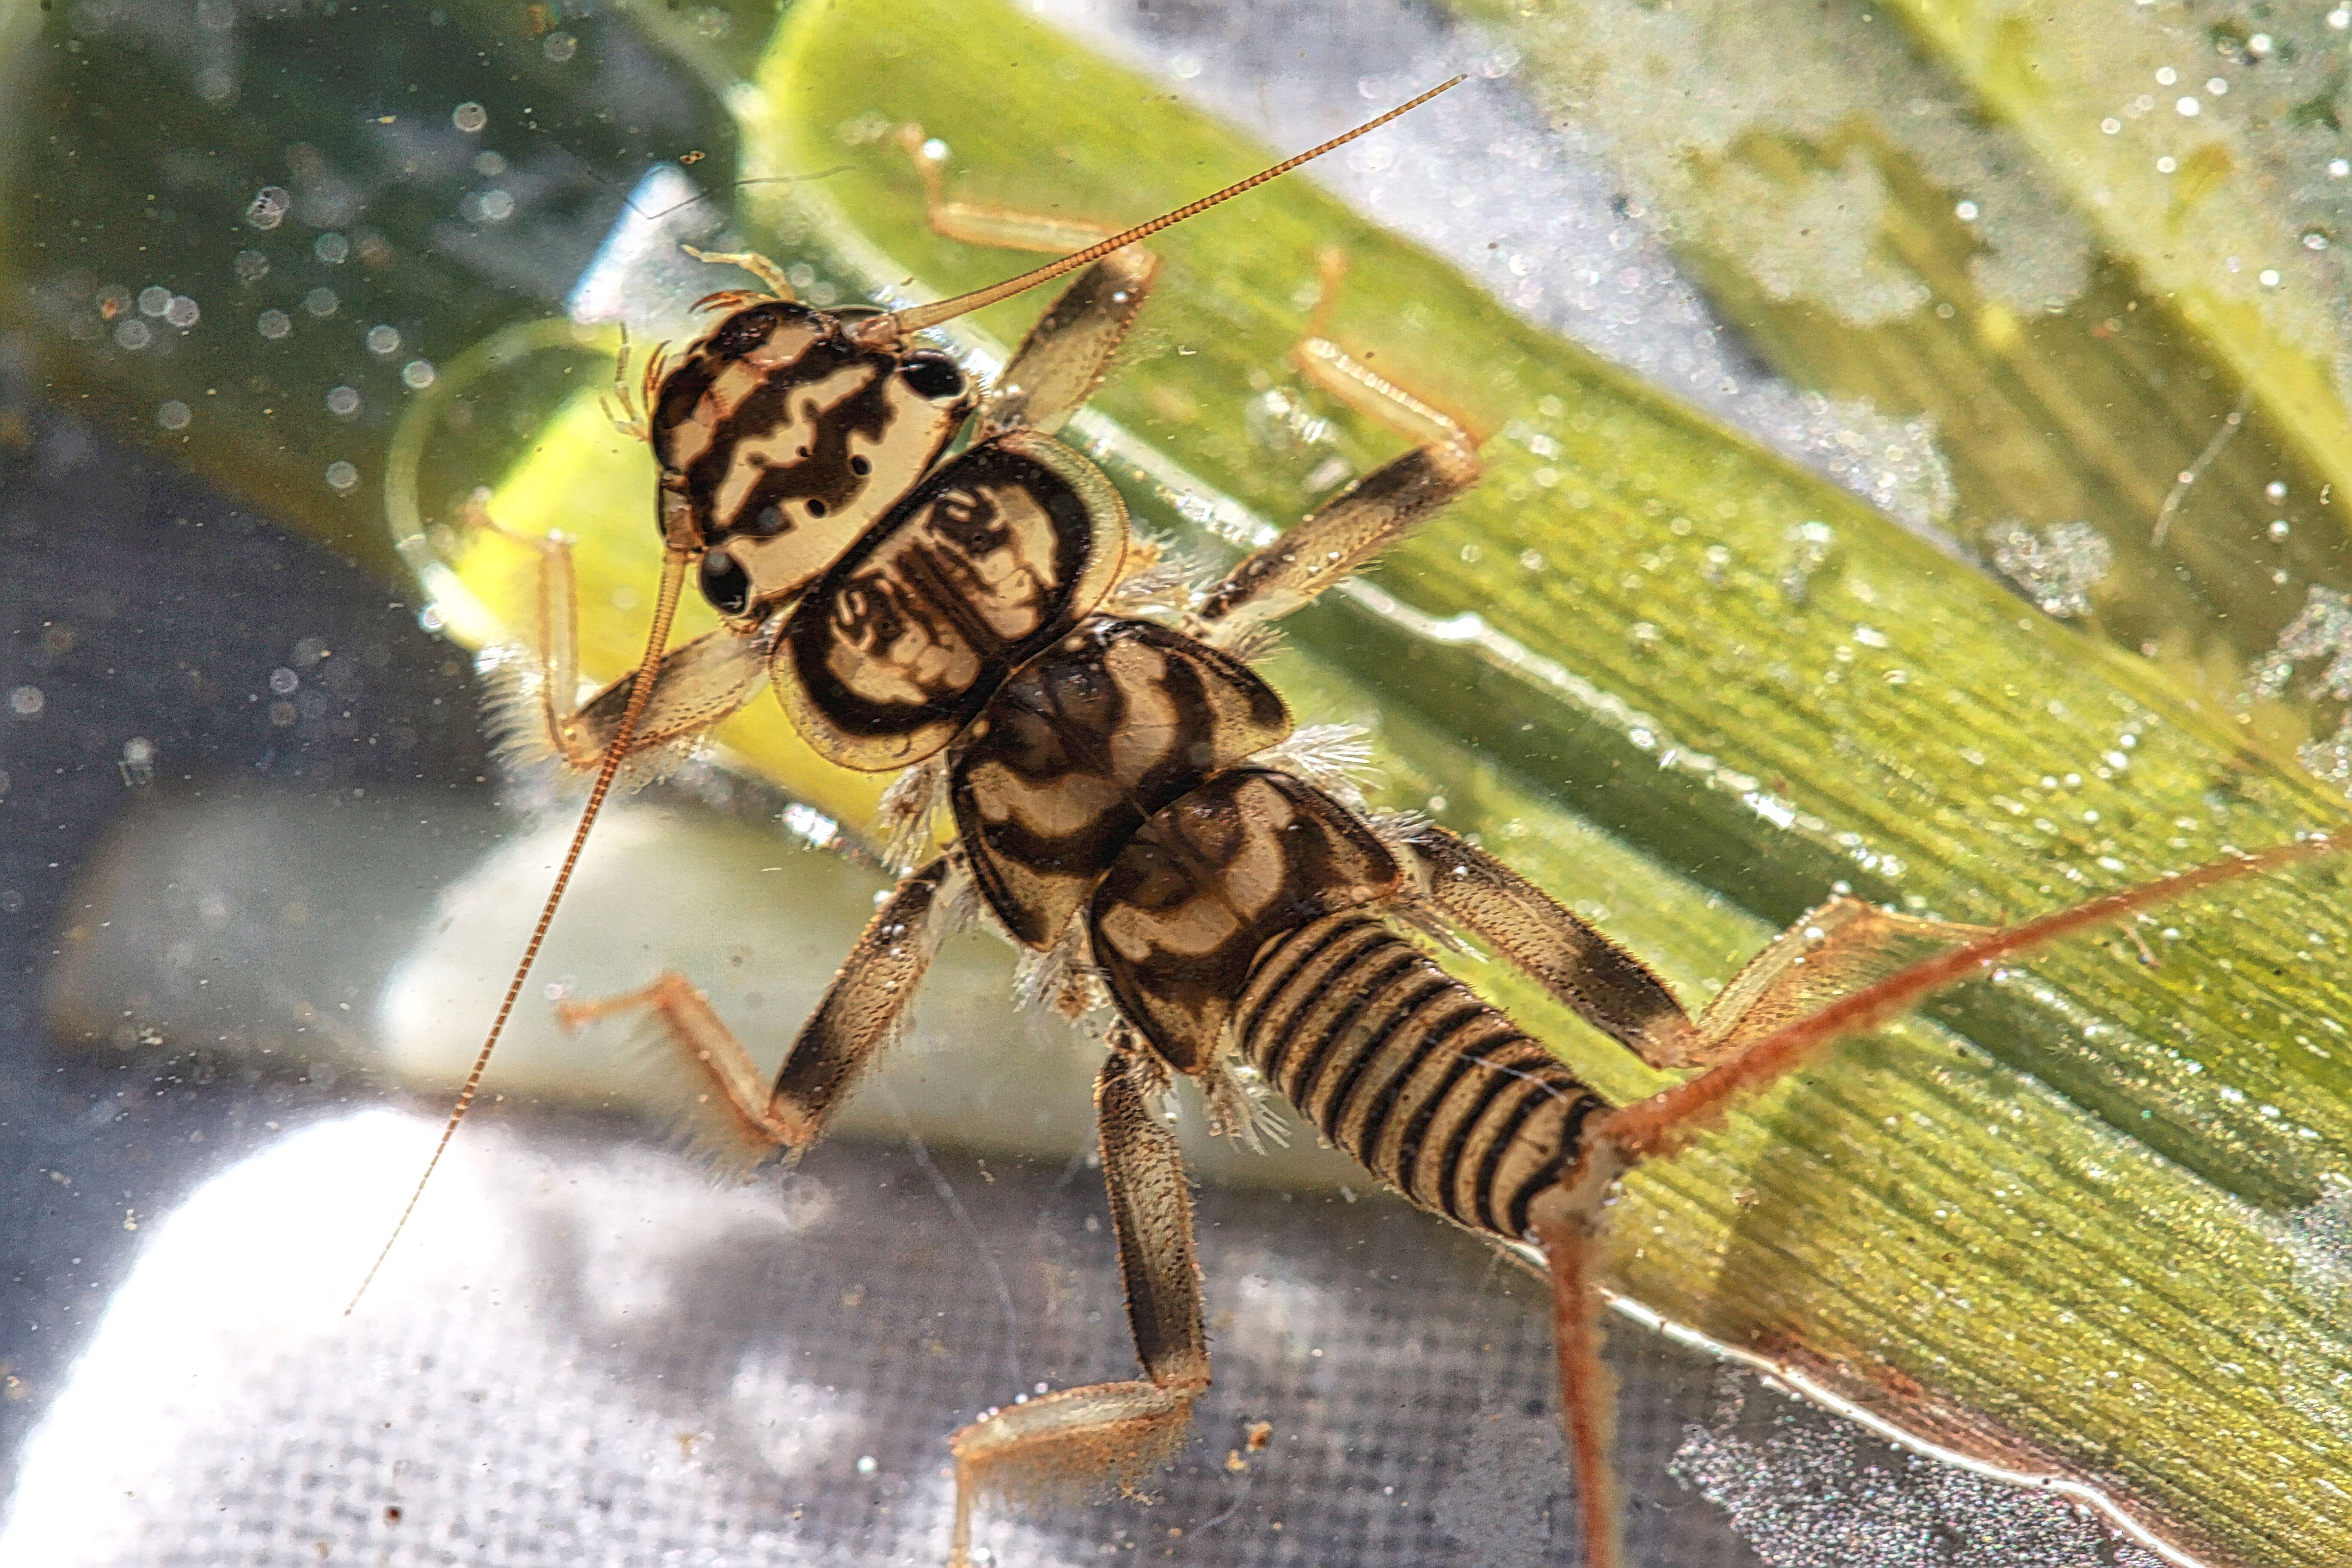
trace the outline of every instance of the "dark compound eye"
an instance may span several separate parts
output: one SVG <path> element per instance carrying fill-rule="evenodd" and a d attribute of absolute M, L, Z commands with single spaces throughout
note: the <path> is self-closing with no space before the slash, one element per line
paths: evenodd
<path fill-rule="evenodd" d="M 900 363 L 898 374 L 910 388 L 925 398 L 933 401 L 943 401 L 961 395 L 964 389 L 963 376 L 954 363 L 944 355 L 933 353 L 920 353 L 908 357 Z"/>
<path fill-rule="evenodd" d="M 868 459 L 862 456 L 854 455 L 849 458 L 848 467 L 853 474 L 861 477 L 868 475 L 871 470 L 871 464 Z"/>
<path fill-rule="evenodd" d="M 751 590 L 751 579 L 742 567 L 723 549 L 711 549 L 703 555 L 699 570 L 699 584 L 706 599 L 723 615 L 740 615 L 748 605 Z"/>

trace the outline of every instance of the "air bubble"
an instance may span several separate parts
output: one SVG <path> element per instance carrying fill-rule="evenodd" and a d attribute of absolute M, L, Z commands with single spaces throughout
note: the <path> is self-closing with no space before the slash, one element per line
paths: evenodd
<path fill-rule="evenodd" d="M 281 340 L 290 333 L 292 327 L 291 319 L 284 312 L 274 309 L 261 312 L 257 324 L 260 335 L 270 341 Z"/>
<path fill-rule="evenodd" d="M 489 118 L 486 110 L 479 102 L 467 101 L 456 106 L 452 112 L 452 123 L 460 131 L 470 134 L 480 132 L 486 126 Z"/>
<path fill-rule="evenodd" d="M 323 476 L 330 488 L 339 493 L 348 493 L 356 488 L 359 482 L 359 473 L 356 466 L 343 459 L 329 464 Z"/>
<path fill-rule="evenodd" d="M 170 400 L 161 405 L 157 411 L 157 424 L 164 430 L 176 432 L 186 428 L 193 419 L 189 405 L 180 400 Z"/>
<path fill-rule="evenodd" d="M 249 204 L 245 215 L 245 221 L 253 228 L 265 231 L 275 229 L 283 222 L 291 206 L 290 194 L 283 188 L 272 185 L 261 188 Z"/>

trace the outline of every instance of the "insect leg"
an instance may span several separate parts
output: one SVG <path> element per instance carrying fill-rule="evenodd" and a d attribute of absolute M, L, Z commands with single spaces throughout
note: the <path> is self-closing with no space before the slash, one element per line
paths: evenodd
<path fill-rule="evenodd" d="M 795 1038 L 772 1089 L 764 1088 L 748 1053 L 702 994 L 681 975 L 667 972 L 641 990 L 598 1001 L 563 1004 L 558 1016 L 568 1027 L 640 1007 L 649 1012 L 663 1036 L 709 1079 L 727 1114 L 727 1129 L 756 1156 L 780 1147 L 796 1155 L 821 1139 L 828 1118 L 883 1047 L 895 1037 L 943 934 L 940 906 L 956 902 L 967 873 L 944 855 L 905 878 L 868 923 L 815 1010 Z"/>
<path fill-rule="evenodd" d="M 1529 1230 L 1547 1256 L 1567 1431 L 1583 1494 L 1588 1568 L 1615 1568 L 1619 1561 L 1608 1458 L 1611 1392 L 1600 1362 L 1598 1249 L 1606 1202 L 1619 1179 L 1640 1162 L 1676 1153 L 1718 1122 L 1733 1100 L 1769 1085 L 1836 1039 L 1885 1024 L 1944 988 L 2063 937 L 2211 885 L 2273 869 L 2333 850 L 2329 839 L 2316 837 L 2158 879 L 2016 927 L 1990 931 L 1887 916 L 1853 900 L 1837 900 L 1774 942 L 1723 993 L 1733 1018 L 1720 1026 L 1703 1017 L 1697 1032 L 1716 1065 L 1668 1089 L 1601 1116 L 1585 1126 L 1576 1157 L 1562 1180 L 1529 1204 Z M 1930 953 L 1889 969 L 1886 956 L 1906 941 L 1928 942 Z M 1811 981 L 1800 977 L 1817 963 L 1823 973 Z"/>
<path fill-rule="evenodd" d="M 688 244 L 680 248 L 696 260 L 714 265 L 730 265 L 751 273 L 761 281 L 772 298 L 782 301 L 793 301 L 798 297 L 781 267 L 764 255 L 752 252 L 707 252 Z"/>
<path fill-rule="evenodd" d="M 1192 1405 L 1210 1382 L 1200 1282 L 1193 1247 L 1191 1200 L 1177 1144 L 1156 1108 L 1166 1089 L 1166 1071 L 1122 1029 L 1098 1078 L 1096 1093 L 1102 1158 L 1130 1325 L 1145 1379 L 1064 1390 L 1001 1410 L 960 1430 L 952 1439 L 958 1495 L 950 1568 L 969 1564 L 971 1506 L 978 1489 L 1046 1490 L 1086 1489 L 1108 1481 L 1129 1490 L 1173 1455 L 1187 1428 Z"/>
<path fill-rule="evenodd" d="M 1250 626 L 1286 616 L 1354 573 L 1429 516 L 1475 483 L 1481 468 L 1465 447 L 1417 447 L 1358 480 L 1210 588 L 1194 613 L 1207 641 L 1223 644 Z"/>
<path fill-rule="evenodd" d="M 1349 264 L 1345 250 L 1327 248 L 1318 255 L 1318 294 L 1307 332 L 1292 349 L 1292 362 L 1304 376 L 1338 400 L 1424 446 L 1450 448 L 1473 463 L 1478 440 L 1460 420 L 1373 371 L 1368 363 L 1352 356 L 1328 334 L 1330 309 Z"/>
<path fill-rule="evenodd" d="M 1057 431 L 1093 392 L 1142 305 L 1160 265 L 1156 255 L 1139 244 L 1111 253 L 1086 271 L 1035 323 L 980 409 L 982 437 L 1021 425 L 1047 433 Z"/>
<path fill-rule="evenodd" d="M 1294 362 L 1307 378 L 1356 410 L 1416 440 L 1416 448 L 1355 482 L 1209 589 L 1194 614 L 1212 641 L 1224 641 L 1247 626 L 1286 616 L 1354 572 L 1477 481 L 1482 470 L 1475 437 L 1454 417 L 1377 374 L 1323 334 L 1328 304 L 1345 264 L 1343 252 L 1326 251 L 1322 258 L 1322 290 L 1307 334 L 1294 349 Z"/>
<path fill-rule="evenodd" d="M 1901 915 L 1845 897 L 1835 898 L 1803 916 L 1748 963 L 1696 1018 L 1689 1017 L 1659 979 L 1635 958 L 1507 867 L 1433 824 L 1406 839 L 1425 898 L 1447 917 L 1481 939 L 1584 1018 L 1658 1068 L 1704 1067 L 1729 1058 L 1773 1029 L 1925 957 L 1988 935 L 1987 928 Z"/>
<path fill-rule="evenodd" d="M 678 971 L 665 971 L 647 985 L 622 994 L 588 1001 L 562 1001 L 555 1009 L 558 1021 L 565 1029 L 578 1029 L 606 1016 L 643 1010 L 651 1014 L 661 1032 L 711 1078 L 734 1132 L 757 1153 L 782 1142 L 765 1112 L 767 1098 L 761 1074 L 739 1039 L 711 1006 L 707 996 Z"/>
<path fill-rule="evenodd" d="M 797 1152 L 818 1141 L 830 1116 L 882 1048 L 894 1040 L 950 920 L 941 919 L 942 906 L 956 906 L 969 885 L 967 869 L 953 856 L 942 856 L 906 877 L 871 920 L 780 1068 L 764 1115 L 780 1134 L 776 1140 Z"/>
<path fill-rule="evenodd" d="M 1530 1229 L 1545 1255 L 1551 1288 L 1553 1331 L 1563 1416 L 1577 1484 L 1583 1545 L 1583 1568 L 1620 1568 L 1622 1554 L 1613 1447 L 1614 1381 L 1601 1358 L 1601 1294 L 1597 1287 L 1604 1205 L 1626 1165 L 1610 1157 L 1613 1151 L 1595 1142 L 1566 1182 L 1538 1195 L 1529 1206 Z"/>
<path fill-rule="evenodd" d="M 1067 215 L 1034 213 L 952 200 L 947 197 L 941 167 L 944 153 L 935 158 L 920 124 L 909 123 L 900 126 L 897 141 L 909 157 L 924 187 L 927 222 L 938 235 L 961 242 L 1005 249 L 1056 254 L 1077 251 L 1120 232 L 1116 226 Z"/>
<path fill-rule="evenodd" d="M 576 588 L 570 542 L 558 535 L 531 539 L 499 526 L 478 503 L 468 503 L 469 523 L 537 556 L 523 647 L 499 650 L 485 658 L 491 726 L 505 752 L 525 762 L 551 757 L 569 771 L 584 773 L 595 771 L 629 701 L 634 673 L 623 677 L 584 701 L 580 698 Z M 656 749 L 706 730 L 749 701 L 766 675 L 768 633 L 722 628 L 664 653 L 654 689 L 629 744 L 631 753 Z"/>
<path fill-rule="evenodd" d="M 1686 1058 L 1696 1029 L 1665 985 L 1641 962 L 1509 868 L 1434 824 L 1423 826 L 1403 842 L 1421 892 L 1447 919 L 1481 939 L 1572 1010 L 1654 1067 L 1673 1066 Z"/>

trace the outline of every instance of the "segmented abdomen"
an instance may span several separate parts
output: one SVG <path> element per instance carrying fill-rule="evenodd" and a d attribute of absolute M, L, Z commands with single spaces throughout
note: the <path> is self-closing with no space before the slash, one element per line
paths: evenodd
<path fill-rule="evenodd" d="M 1242 1052 L 1327 1138 L 1414 1201 L 1474 1229 L 1517 1240 L 1526 1233 L 1528 1203 L 1574 1160 L 1583 1122 L 1605 1105 L 1559 1061 L 1377 919 L 1354 910 L 1312 921 L 1270 944 L 1253 969 L 1234 1015 Z"/>

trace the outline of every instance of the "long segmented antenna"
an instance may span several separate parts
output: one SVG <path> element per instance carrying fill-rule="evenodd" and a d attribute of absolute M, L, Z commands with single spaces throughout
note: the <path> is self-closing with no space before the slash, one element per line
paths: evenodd
<path fill-rule="evenodd" d="M 1466 75 L 1458 75 L 1367 122 L 1214 193 L 1011 279 L 950 299 L 866 319 L 850 326 L 850 337 L 863 344 L 880 344 L 976 310 L 1076 269 L 1274 179 L 1377 129 L 1415 109 L 1466 79 Z"/>
<path fill-rule="evenodd" d="M 627 705 L 606 752 L 563 860 L 492 1023 L 451 1110 L 436 1147 L 393 1228 L 343 1311 L 351 1315 L 375 1279 L 400 1237 L 478 1092 L 496 1045 L 516 1005 L 581 856 L 591 829 L 612 786 L 627 747 L 651 696 L 690 557 L 674 550 L 667 552 L 646 653 L 635 673 Z"/>

